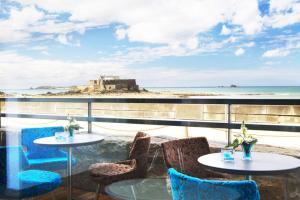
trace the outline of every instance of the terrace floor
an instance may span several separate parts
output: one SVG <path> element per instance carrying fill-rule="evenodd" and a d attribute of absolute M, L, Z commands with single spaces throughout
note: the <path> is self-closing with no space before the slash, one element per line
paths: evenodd
<path fill-rule="evenodd" d="M 283 184 L 284 184 L 280 178 L 270 179 L 266 179 L 266 177 L 260 177 L 254 176 L 256 177 L 252 177 L 257 181 L 260 189 L 261 199 L 266 199 L 279 200 L 284 199 L 284 192 Z M 53 191 L 53 195 L 50 193 L 32 198 L 26 199 L 27 200 L 53 200 L 52 196 L 54 195 L 55 199 L 58 200 L 66 200 L 67 198 L 67 194 L 66 190 L 64 186 L 61 186 L 61 187 Z M 75 188 L 73 187 L 72 191 L 73 197 L 77 200 L 94 200 L 95 194 L 96 193 L 88 191 L 81 189 Z M 109 196 L 101 194 L 98 199 L 105 200 L 117 200 Z M 238 179 L 243 179 L 243 177 L 236 176 L 235 178 Z"/>
<path fill-rule="evenodd" d="M 55 195 L 54 196 L 56 200 L 66 200 L 67 198 L 66 194 L 67 194 L 65 187 L 61 187 L 53 191 L 53 195 L 52 194 L 48 194 L 40 196 L 33 198 L 28 198 L 31 200 L 53 200 L 52 196 Z M 95 194 L 94 192 L 91 192 L 79 189 L 73 188 L 72 191 L 73 197 L 77 200 L 94 200 Z M 99 199 L 104 200 L 115 200 L 115 199 L 105 195 L 101 195 L 100 194 Z"/>

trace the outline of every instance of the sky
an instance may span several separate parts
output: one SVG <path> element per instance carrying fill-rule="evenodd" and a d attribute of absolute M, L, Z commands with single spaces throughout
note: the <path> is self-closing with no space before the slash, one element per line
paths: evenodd
<path fill-rule="evenodd" d="M 140 0 L 50 0 L 0 0 L 0 88 L 26 88 L 44 85 L 62 86 L 85 85 L 91 79 L 95 79 L 101 75 L 117 75 L 123 78 L 135 78 L 141 87 L 166 87 L 215 86 L 235 84 L 242 86 L 267 86 L 300 85 L 300 0 Z"/>

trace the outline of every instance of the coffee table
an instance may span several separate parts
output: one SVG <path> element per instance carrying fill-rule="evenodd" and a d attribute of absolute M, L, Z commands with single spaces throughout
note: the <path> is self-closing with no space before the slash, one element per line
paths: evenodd
<path fill-rule="evenodd" d="M 67 172 L 68 176 L 67 187 L 67 199 L 70 200 L 72 199 L 72 147 L 75 147 L 89 145 L 98 143 L 104 140 L 104 137 L 101 136 L 97 134 L 76 134 L 72 137 L 67 137 L 66 140 L 56 140 L 55 136 L 36 139 L 34 142 L 35 144 L 50 147 L 64 147 L 68 149 L 68 159 Z"/>
<path fill-rule="evenodd" d="M 114 198 L 122 200 L 154 200 L 152 199 L 159 200 L 171 200 L 172 198 L 170 193 L 169 192 L 169 187 L 167 183 L 167 179 L 163 178 L 146 178 L 144 179 L 135 179 L 125 180 L 113 183 L 107 186 L 106 185 L 105 191 L 107 194 Z"/>
<path fill-rule="evenodd" d="M 232 174 L 245 175 L 247 179 L 251 179 L 251 175 L 277 175 L 291 172 L 300 168 L 300 160 L 294 157 L 290 156 L 273 153 L 252 152 L 252 160 L 242 160 L 243 152 L 235 152 L 235 157 L 234 161 L 224 161 L 222 153 L 214 153 L 205 155 L 198 158 L 198 162 L 204 167 L 211 170 Z"/>
<path fill-rule="evenodd" d="M 210 170 L 227 173 L 231 174 L 244 175 L 247 180 L 251 180 L 253 175 L 275 175 L 284 174 L 295 171 L 300 168 L 300 160 L 294 157 L 290 156 L 273 153 L 252 152 L 252 160 L 242 160 L 243 154 L 242 152 L 235 152 L 234 158 L 235 157 L 234 161 L 224 161 L 222 153 L 217 153 L 209 154 L 202 156 L 198 158 L 198 162 L 204 167 Z M 285 189 L 284 199 L 288 199 L 287 194 L 287 179 L 285 179 L 285 186 L 284 191 Z"/>

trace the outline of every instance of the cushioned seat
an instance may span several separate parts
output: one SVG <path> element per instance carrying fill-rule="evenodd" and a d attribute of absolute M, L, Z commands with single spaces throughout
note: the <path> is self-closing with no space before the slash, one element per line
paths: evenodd
<path fill-rule="evenodd" d="M 61 183 L 61 179 L 59 174 L 52 172 L 48 171 L 36 170 L 26 170 L 28 171 L 23 171 L 18 174 L 18 177 L 22 184 L 24 184 L 27 186 L 35 186 L 41 184 L 47 184 L 51 183 L 51 188 L 55 188 L 57 186 Z"/>
<path fill-rule="evenodd" d="M 45 168 L 58 169 L 62 169 L 66 168 L 67 157 L 57 157 L 55 158 L 47 158 L 33 159 L 29 159 L 28 162 L 31 167 L 31 168 L 40 169 Z M 73 165 L 75 163 L 74 159 L 73 161 Z M 51 167 L 49 166 L 47 165 L 51 165 Z M 52 166 L 55 165 L 57 166 Z"/>
<path fill-rule="evenodd" d="M 55 127 L 33 128 L 26 128 L 21 130 L 21 141 L 22 145 L 26 150 L 25 154 L 28 160 L 29 166 L 30 168 L 35 169 L 51 170 L 52 171 L 62 169 L 67 169 L 67 153 L 59 148 L 57 147 L 46 147 L 34 144 L 34 140 L 40 138 L 54 136 L 56 132 L 63 132 L 64 128 L 61 126 L 59 127 Z M 76 159 L 72 159 L 72 164 L 76 163 Z"/>
<path fill-rule="evenodd" d="M 22 196 L 32 196 L 32 194 L 43 194 L 51 191 L 55 189 L 60 186 L 61 182 L 61 178 L 59 174 L 53 172 L 38 170 L 29 170 L 27 171 L 19 172 L 18 177 L 22 186 Z"/>
<path fill-rule="evenodd" d="M 134 170 L 134 166 L 124 164 L 106 163 L 97 163 L 90 166 L 90 175 L 94 177 L 100 177 L 105 176 L 109 177 L 118 175 L 122 174 L 127 173 Z"/>
<path fill-rule="evenodd" d="M 258 188 L 255 182 L 247 180 L 239 181 L 232 181 L 210 180 L 205 180 L 194 177 L 189 176 L 179 172 L 172 168 L 169 168 L 168 172 L 170 179 L 171 188 L 173 200 L 259 200 L 260 198 Z"/>

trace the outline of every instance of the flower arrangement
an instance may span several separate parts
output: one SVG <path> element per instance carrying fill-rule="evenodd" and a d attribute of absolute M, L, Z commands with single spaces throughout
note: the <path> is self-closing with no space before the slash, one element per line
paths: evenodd
<path fill-rule="evenodd" d="M 65 131 L 69 131 L 71 137 L 72 135 L 73 137 L 74 130 L 78 130 L 83 128 L 79 125 L 79 124 L 74 117 L 72 117 L 68 116 L 68 124 L 69 125 L 65 126 Z"/>
<path fill-rule="evenodd" d="M 252 136 L 252 135 L 247 133 L 247 128 L 244 121 L 243 121 L 241 125 L 241 133 L 236 135 L 235 134 L 235 138 L 232 144 L 228 145 L 228 147 L 233 147 L 231 148 L 235 149 L 241 145 L 249 145 L 253 146 L 256 142 L 257 144 L 257 139 Z"/>

